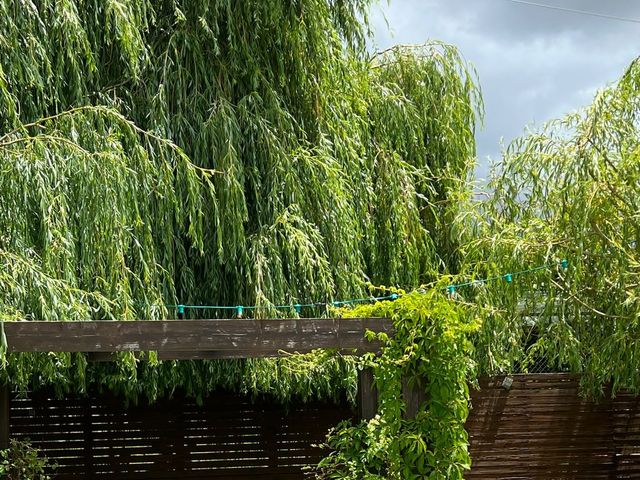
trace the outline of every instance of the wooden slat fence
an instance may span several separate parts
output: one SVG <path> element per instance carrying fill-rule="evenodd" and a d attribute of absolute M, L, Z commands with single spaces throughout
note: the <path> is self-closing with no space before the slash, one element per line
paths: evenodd
<path fill-rule="evenodd" d="M 26 398 L 12 398 L 10 423 L 12 438 L 29 438 L 46 456 L 60 464 L 55 479 L 65 480 L 91 478 L 146 479 L 234 479 L 247 478 L 270 479 L 303 479 L 301 466 L 318 462 L 325 452 L 311 445 L 323 442 L 328 429 L 344 419 L 354 417 L 348 405 L 315 403 L 293 406 L 287 412 L 283 407 L 267 401 L 253 403 L 245 397 L 221 393 L 208 398 L 201 407 L 191 399 L 179 398 L 162 401 L 151 406 L 124 407 L 121 401 L 109 396 L 71 397 L 59 400 L 50 395 L 40 394 Z"/>
<path fill-rule="evenodd" d="M 578 378 L 564 374 L 538 374 L 534 375 L 515 375 L 510 390 L 502 388 L 503 377 L 481 379 L 481 390 L 472 393 L 473 408 L 467 423 L 467 429 L 470 435 L 470 450 L 473 460 L 472 470 L 466 476 L 467 480 L 502 479 L 582 479 L 587 480 L 640 478 L 640 398 L 620 393 L 614 400 L 606 399 L 596 404 L 579 396 Z"/>
<path fill-rule="evenodd" d="M 329 427 L 355 415 L 348 406 L 317 403 L 293 406 L 288 413 L 281 407 L 267 401 L 252 402 L 237 395 L 216 394 L 199 406 L 189 399 L 179 398 L 147 406 L 125 408 L 119 400 L 110 396 L 70 397 L 59 401 L 49 395 L 39 394 L 27 399 L 12 398 L 10 413 L 11 436 L 17 438 L 29 437 L 33 443 L 61 465 L 59 479 L 66 480 L 85 478 L 154 479 L 304 479 L 300 465 L 315 463 L 325 452 L 311 446 L 322 441 Z M 590 479 L 640 479 L 640 399 L 626 394 L 596 404 L 579 397 L 577 378 L 563 374 L 515 375 L 510 390 L 502 388 L 502 377 L 481 380 L 482 391 L 472 393 L 473 408 L 467 423 L 473 467 L 466 475 L 467 480 L 501 479 Z"/>

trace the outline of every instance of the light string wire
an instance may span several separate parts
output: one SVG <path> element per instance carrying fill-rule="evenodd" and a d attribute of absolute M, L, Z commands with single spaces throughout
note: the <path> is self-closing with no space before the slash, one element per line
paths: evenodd
<path fill-rule="evenodd" d="M 163 305 L 167 308 L 177 309 L 179 315 L 184 315 L 186 310 L 235 310 L 238 317 L 242 317 L 245 310 L 269 309 L 282 310 L 294 310 L 299 314 L 302 308 L 323 307 L 331 306 L 336 307 L 365 303 L 398 299 L 402 295 L 397 293 L 393 293 L 383 296 L 375 296 L 333 301 L 327 301 L 308 303 L 300 303 L 280 305 L 255 305 L 251 306 L 235 305 L 199 305 L 175 304 Z M 456 289 L 469 286 L 477 286 L 494 281 L 501 280 L 511 283 L 515 277 L 521 276 L 549 269 L 555 266 L 559 266 L 565 271 L 568 267 L 568 260 L 562 259 L 561 261 L 542 265 L 528 269 L 494 276 L 481 279 L 477 279 L 460 283 L 449 285 L 443 289 L 452 297 L 455 296 Z"/>

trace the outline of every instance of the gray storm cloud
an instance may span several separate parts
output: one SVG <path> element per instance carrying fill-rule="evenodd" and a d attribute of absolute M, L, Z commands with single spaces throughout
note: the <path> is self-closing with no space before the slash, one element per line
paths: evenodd
<path fill-rule="evenodd" d="M 619 78 L 632 60 L 640 55 L 640 23 L 630 23 L 520 4 L 507 0 L 393 0 L 375 9 L 371 18 L 375 35 L 375 47 L 381 49 L 397 43 L 422 43 L 429 39 L 437 39 L 457 45 L 465 56 L 477 69 L 484 95 L 486 112 L 484 128 L 477 133 L 479 167 L 476 174 L 482 178 L 488 175 L 489 158 L 496 161 L 500 155 L 500 138 L 506 142 L 523 133 L 526 127 L 542 123 L 588 104 L 598 88 L 603 87 Z M 640 19 L 640 0 L 535 0 L 540 3 L 636 19 Z"/>

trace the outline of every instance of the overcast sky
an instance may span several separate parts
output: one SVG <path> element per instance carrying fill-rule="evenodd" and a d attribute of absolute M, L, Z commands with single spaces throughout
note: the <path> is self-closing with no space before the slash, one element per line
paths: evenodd
<path fill-rule="evenodd" d="M 539 124 L 589 103 L 596 90 L 616 80 L 640 53 L 640 24 L 605 19 L 514 3 L 509 0 L 392 0 L 388 6 L 385 0 L 371 13 L 377 49 L 382 49 L 398 43 L 423 43 L 429 39 L 437 39 L 457 45 L 464 55 L 477 68 L 485 102 L 485 122 L 483 130 L 478 133 L 479 177 L 487 177 L 488 156 L 496 160 L 500 153 L 500 138 L 506 142 L 522 133 L 526 125 Z M 640 0 L 532 0 L 539 3 L 632 18 L 640 20 Z"/>

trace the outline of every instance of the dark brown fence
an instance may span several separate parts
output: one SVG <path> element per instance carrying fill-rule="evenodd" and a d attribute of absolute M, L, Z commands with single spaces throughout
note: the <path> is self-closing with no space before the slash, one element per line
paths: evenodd
<path fill-rule="evenodd" d="M 28 399 L 11 399 L 10 426 L 12 438 L 28 438 L 59 464 L 59 479 L 99 478 L 140 479 L 303 479 L 301 465 L 317 462 L 324 452 L 310 445 L 322 441 L 328 428 L 354 415 L 347 405 L 336 406 L 318 403 L 293 406 L 288 413 L 281 407 L 265 401 L 254 403 L 242 397 L 226 394 L 214 395 L 201 406 L 188 399 L 178 398 L 153 405 L 125 408 L 119 400 L 106 396 L 58 400 L 41 394 Z M 596 405 L 578 396 L 578 381 L 573 377 L 561 374 L 514 376 L 510 390 L 502 388 L 502 378 L 484 379 L 480 392 L 473 392 L 473 407 L 467 425 L 470 436 L 473 469 L 465 475 L 468 480 L 487 479 L 640 479 L 640 399 L 624 394 Z"/>
<path fill-rule="evenodd" d="M 27 399 L 12 398 L 10 412 L 10 428 L 12 438 L 28 438 L 50 458 L 59 464 L 56 479 L 110 478 L 127 479 L 236 479 L 245 478 L 274 479 L 303 479 L 301 466 L 319 461 L 323 454 L 321 449 L 311 446 L 323 441 L 328 429 L 342 420 L 354 416 L 346 404 L 339 406 L 317 403 L 294 406 L 288 411 L 275 404 L 263 401 L 255 403 L 237 395 L 215 394 L 201 406 L 188 399 L 178 398 L 148 406 L 124 408 L 122 402 L 110 397 L 70 398 L 58 400 L 49 395 L 40 394 Z"/>
<path fill-rule="evenodd" d="M 579 397 L 577 378 L 568 375 L 561 374 L 515 375 L 509 391 L 501 386 L 503 378 L 483 379 L 481 391 L 472 393 L 473 409 L 467 423 L 470 439 L 473 468 L 466 476 L 467 480 L 487 479 L 583 479 L 587 480 L 640 478 L 640 398 L 620 393 L 614 400 L 604 400 L 597 404 Z"/>

